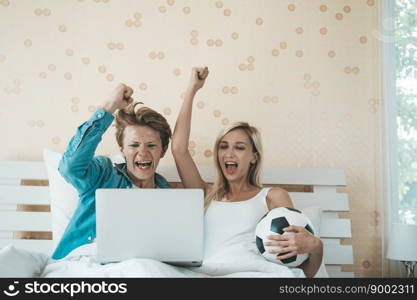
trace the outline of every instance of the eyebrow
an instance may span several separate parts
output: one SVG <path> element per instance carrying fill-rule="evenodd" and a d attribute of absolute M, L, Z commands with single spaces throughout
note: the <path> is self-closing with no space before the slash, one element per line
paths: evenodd
<path fill-rule="evenodd" d="M 142 142 L 135 141 L 131 141 L 127 143 L 131 144 L 136 143 L 140 143 Z M 156 143 L 158 142 L 152 141 L 148 141 L 146 142 L 145 143 L 145 144 Z"/>
<path fill-rule="evenodd" d="M 247 143 L 243 142 L 237 142 L 234 144 L 240 144 L 247 145 Z M 228 142 L 226 141 L 222 141 L 219 143 L 224 143 L 228 144 Z"/>

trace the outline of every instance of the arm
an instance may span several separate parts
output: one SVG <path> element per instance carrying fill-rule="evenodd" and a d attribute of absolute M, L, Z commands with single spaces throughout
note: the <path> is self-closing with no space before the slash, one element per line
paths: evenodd
<path fill-rule="evenodd" d="M 288 253 L 277 257 L 279 259 L 285 259 L 293 256 L 299 253 L 309 253 L 309 258 L 304 263 L 299 266 L 304 272 L 307 277 L 314 277 L 318 270 L 321 264 L 323 255 L 323 244 L 320 238 L 313 235 L 303 227 L 297 226 L 289 226 L 283 230 L 286 231 L 291 231 L 296 233 L 293 235 L 273 235 L 269 236 L 270 242 L 267 242 L 266 245 L 273 246 L 278 246 L 283 247 L 278 251 L 272 250 L 277 254 L 281 252 Z M 272 188 L 269 192 L 267 196 L 268 209 L 270 210 L 277 207 L 285 207 L 294 208 L 288 192 L 280 188 Z"/>
<path fill-rule="evenodd" d="M 76 134 L 70 141 L 60 161 L 58 170 L 65 179 L 77 189 L 80 194 L 84 193 L 96 185 L 99 177 L 105 172 L 106 164 L 101 160 L 94 158 L 94 154 L 98 145 L 100 142 L 104 133 L 111 124 L 114 119 L 113 114 L 117 109 L 124 108 L 134 100 L 131 97 L 133 90 L 121 83 L 114 91 L 109 100 L 105 102 L 103 109 L 99 109 L 89 120 L 78 127 Z"/>
<path fill-rule="evenodd" d="M 314 277 L 321 265 L 323 257 L 323 243 L 319 237 L 312 236 L 308 231 L 307 231 L 310 236 L 310 241 L 311 239 L 310 245 L 311 249 L 310 251 L 306 250 L 309 254 L 309 258 L 302 264 L 301 263 L 300 267 L 304 272 L 307 277 L 312 278 Z M 294 232 L 294 229 L 287 228 L 289 229 L 287 230 L 293 230 Z"/>
<path fill-rule="evenodd" d="M 200 188 L 205 189 L 206 184 L 201 177 L 196 165 L 192 158 L 188 149 L 191 125 L 192 108 L 194 97 L 199 89 L 203 86 L 208 74 L 208 69 L 207 68 L 193 68 L 189 85 L 185 94 L 185 98 L 178 116 L 172 138 L 171 149 L 180 177 L 185 188 Z"/>

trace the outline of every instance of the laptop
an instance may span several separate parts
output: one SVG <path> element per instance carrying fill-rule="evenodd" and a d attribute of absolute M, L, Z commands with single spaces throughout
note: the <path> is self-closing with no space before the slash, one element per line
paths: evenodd
<path fill-rule="evenodd" d="M 96 189 L 96 234 L 97 258 L 100 263 L 118 262 L 124 260 L 134 258 L 148 258 L 180 266 L 201 266 L 203 257 L 204 194 L 202 189 Z"/>

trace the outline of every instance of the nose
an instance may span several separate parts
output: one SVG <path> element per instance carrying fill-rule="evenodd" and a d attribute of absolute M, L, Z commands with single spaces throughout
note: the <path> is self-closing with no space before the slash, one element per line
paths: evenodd
<path fill-rule="evenodd" d="M 225 155 L 225 158 L 233 158 L 235 155 L 234 150 L 231 148 L 227 148 L 229 149 L 226 149 L 225 153 L 224 157 Z"/>
<path fill-rule="evenodd" d="M 137 155 L 141 156 L 145 156 L 147 153 L 147 149 L 145 145 L 143 144 L 142 144 L 138 147 L 137 148 Z"/>

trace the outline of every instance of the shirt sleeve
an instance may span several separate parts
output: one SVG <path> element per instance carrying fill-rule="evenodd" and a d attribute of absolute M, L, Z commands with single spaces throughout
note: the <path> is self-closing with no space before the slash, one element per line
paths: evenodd
<path fill-rule="evenodd" d="M 89 189 L 98 182 L 101 176 L 106 176 L 105 172 L 108 172 L 112 170 L 106 170 L 108 164 L 103 164 L 103 160 L 97 159 L 94 158 L 94 154 L 105 132 L 114 120 L 114 116 L 100 108 L 94 113 L 90 119 L 77 128 L 76 134 L 71 139 L 60 161 L 58 170 L 65 180 L 71 184 L 77 189 L 79 193 L 82 193 Z"/>

